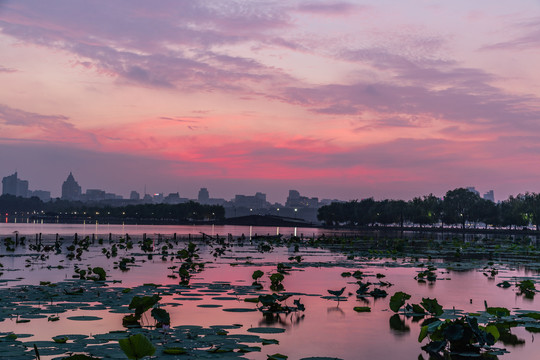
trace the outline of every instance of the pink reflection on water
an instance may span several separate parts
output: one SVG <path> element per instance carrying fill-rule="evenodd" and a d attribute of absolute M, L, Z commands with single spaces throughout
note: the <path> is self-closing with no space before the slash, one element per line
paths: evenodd
<path fill-rule="evenodd" d="M 206 292 L 210 284 L 223 283 L 241 286 L 250 286 L 252 272 L 260 268 L 265 274 L 261 280 L 265 293 L 269 293 L 269 275 L 275 272 L 277 262 L 289 262 L 287 257 L 297 254 L 286 248 L 276 248 L 274 252 L 262 254 L 247 246 L 233 248 L 234 252 L 207 265 L 204 270 L 191 278 L 191 288 L 183 290 L 178 294 L 164 296 L 160 302 L 171 315 L 171 325 L 199 325 L 203 326 L 241 324 L 242 328 L 228 331 L 232 333 L 245 334 L 250 327 L 271 326 L 286 328 L 285 333 L 261 336 L 280 340 L 280 345 L 263 347 L 262 353 L 249 353 L 249 359 L 266 359 L 266 355 L 281 352 L 293 359 L 311 356 L 326 356 L 346 359 L 363 358 L 370 359 L 415 358 L 422 352 L 417 341 L 420 325 L 401 315 L 395 317 L 388 307 L 389 296 L 398 291 L 403 291 L 413 295 L 408 303 L 419 303 L 423 297 L 436 298 L 443 307 L 472 312 L 484 309 L 484 299 L 491 306 L 501 306 L 515 309 L 540 310 L 538 301 L 530 301 L 517 294 L 514 288 L 502 289 L 495 285 L 503 279 L 536 274 L 517 269 L 501 268 L 495 280 L 488 279 L 480 270 L 456 271 L 437 270 L 438 280 L 433 283 L 420 284 L 413 278 L 423 268 L 403 266 L 396 263 L 386 267 L 382 262 L 346 261 L 343 255 L 312 249 L 299 253 L 305 260 L 290 271 L 283 281 L 286 291 L 297 293 L 286 301 L 291 306 L 294 299 L 301 299 L 307 311 L 266 317 L 257 311 L 241 313 L 222 311 L 229 308 L 256 308 L 256 304 L 243 302 L 245 297 L 254 297 L 258 294 L 239 294 L 234 290 Z M 26 267 L 25 257 L 6 257 L 2 261 L 6 267 L 18 270 L 4 275 L 10 278 L 24 277 L 23 281 L 6 284 L 6 286 L 43 281 L 59 281 L 72 278 L 74 264 L 106 267 L 110 280 L 122 280 L 122 284 L 108 284 L 108 286 L 134 287 L 144 283 L 177 284 L 179 280 L 170 278 L 173 273 L 168 267 L 180 265 L 179 261 L 168 255 L 164 262 L 159 255 L 136 255 L 136 266 L 125 272 L 113 268 L 112 263 L 131 252 L 121 250 L 117 259 L 108 259 L 101 254 L 99 246 L 94 246 L 87 259 L 68 261 L 62 256 Z M 0 323 L 0 331 L 33 332 L 35 340 L 49 340 L 52 336 L 71 333 L 88 335 L 122 329 L 122 314 L 113 314 L 100 310 L 81 310 L 60 314 L 60 322 L 49 322 L 45 319 L 32 319 L 30 323 L 16 325 L 12 319 Z M 390 295 L 386 298 L 376 299 L 370 298 L 356 299 L 357 280 L 351 277 L 342 277 L 341 272 L 360 270 L 365 274 L 363 281 L 378 282 L 375 274 L 382 273 L 393 286 L 386 289 Z M 534 342 L 532 335 L 520 329 L 511 330 L 527 341 L 526 346 L 508 347 L 511 352 L 500 359 L 532 359 L 540 349 L 538 342 Z M 347 301 L 320 298 L 328 295 L 327 289 L 337 290 L 344 287 Z M 70 321 L 66 317 L 74 315 L 101 316 L 102 320 L 87 322 Z M 214 261 L 209 248 L 200 243 L 202 261 Z M 371 313 L 357 313 L 352 309 L 356 306 L 371 306 Z M 46 264 L 57 265 L 62 259 L 65 269 L 47 269 Z M 216 308 L 202 307 L 198 305 L 222 305 Z M 199 298 L 202 300 L 188 300 L 184 298 Z"/>

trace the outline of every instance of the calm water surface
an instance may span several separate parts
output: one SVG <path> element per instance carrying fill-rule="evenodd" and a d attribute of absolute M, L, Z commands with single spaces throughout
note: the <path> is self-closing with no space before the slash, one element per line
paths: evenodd
<path fill-rule="evenodd" d="M 191 289 L 187 289 L 179 295 L 164 296 L 160 302 L 171 315 L 171 326 L 186 325 L 199 325 L 203 326 L 241 324 L 242 328 L 229 330 L 230 333 L 248 334 L 247 328 L 268 326 L 285 328 L 285 332 L 278 334 L 265 334 L 264 338 L 278 339 L 280 344 L 263 346 L 261 352 L 252 352 L 244 356 L 250 359 L 266 359 L 268 354 L 283 353 L 294 359 L 312 356 L 325 356 L 346 359 L 417 359 L 420 354 L 428 358 L 417 341 L 420 325 L 401 315 L 395 317 L 388 304 L 390 296 L 400 290 L 412 295 L 409 303 L 419 303 L 423 297 L 437 298 L 444 308 L 472 312 L 484 310 L 484 300 L 491 306 L 540 311 L 540 305 L 536 299 L 527 299 L 517 294 L 513 288 L 503 289 L 496 286 L 502 280 L 525 276 L 538 277 L 536 272 L 504 265 L 497 265 L 499 272 L 494 280 L 486 277 L 480 268 L 463 271 L 451 271 L 441 268 L 437 271 L 438 280 L 431 284 L 420 284 L 413 278 L 420 269 L 402 260 L 356 258 L 352 260 L 345 255 L 319 248 L 301 247 L 297 253 L 293 247 L 274 247 L 274 251 L 261 253 L 248 241 L 242 246 L 236 245 L 220 257 L 211 256 L 214 247 L 199 242 L 201 261 L 207 262 L 206 268 L 190 280 Z M 5 271 L 1 278 L 1 289 L 24 285 L 37 285 L 41 281 L 59 282 L 72 280 L 74 267 L 102 266 L 107 272 L 109 280 L 122 280 L 119 284 L 108 283 L 109 287 L 132 287 L 151 282 L 158 284 L 178 284 L 178 279 L 169 278 L 172 273 L 171 266 L 180 265 L 180 261 L 155 255 L 150 259 L 135 245 L 132 250 L 120 250 L 116 258 L 107 259 L 100 249 L 109 246 L 106 240 L 103 246 L 95 242 L 80 260 L 68 260 L 65 255 L 70 241 L 66 241 L 61 255 L 50 254 L 48 259 L 39 260 L 27 245 L 7 254 L 3 245 L 0 254 L 5 256 L 0 259 Z M 28 333 L 34 335 L 26 341 L 50 340 L 52 336 L 69 333 L 90 335 L 123 329 L 122 318 L 125 314 L 111 313 L 107 310 L 78 309 L 59 314 L 60 321 L 50 323 L 46 319 L 33 319 L 28 323 L 17 323 L 13 317 L 0 322 L 0 332 Z M 283 282 L 285 291 L 299 293 L 286 301 L 290 306 L 297 297 L 305 304 L 305 311 L 267 319 L 258 311 L 241 313 L 222 311 L 227 308 L 255 308 L 256 304 L 244 302 L 245 294 L 237 295 L 234 286 L 250 286 L 253 271 L 259 269 L 265 272 L 261 282 L 265 293 L 270 293 L 268 275 L 275 272 L 278 261 L 294 266 Z M 115 233 L 122 234 L 185 234 L 192 233 L 249 235 L 249 227 L 133 226 L 110 225 L 105 231 L 98 224 L 98 230 L 79 225 L 1 224 L 0 233 L 8 235 L 18 230 L 20 234 L 72 234 L 76 232 L 82 235 Z M 356 279 L 342 277 L 341 272 L 359 270 L 366 274 L 364 281 L 378 282 L 374 274 L 380 273 L 394 285 L 386 289 L 388 297 L 379 299 L 367 298 L 363 300 L 356 297 Z M 519 327 L 511 331 L 526 343 L 515 346 L 498 343 L 498 347 L 506 348 L 510 353 L 498 357 L 502 359 L 537 359 L 540 347 L 532 334 Z M 126 272 L 114 269 L 113 260 L 135 255 L 136 265 Z M 253 228 L 251 234 L 294 234 L 295 229 Z M 346 287 L 345 294 L 347 300 L 338 302 L 325 298 L 328 289 L 337 290 Z M 233 289 L 218 294 L 204 291 L 209 284 L 229 283 Z M 74 315 L 101 316 L 102 320 L 82 323 L 66 319 Z M 371 306 L 371 313 L 357 313 L 352 309 L 356 306 Z M 301 255 L 304 260 L 299 264 L 290 263 L 288 257 Z M 306 235 L 317 234 L 318 229 L 296 229 Z M 173 251 L 184 248 L 186 244 L 181 242 Z M 222 305 L 215 308 L 206 308 L 199 305 Z M 47 267 L 62 264 L 63 269 Z M 42 356 L 41 359 L 52 359 L 56 356 Z M 161 245 L 156 239 L 156 248 Z"/>

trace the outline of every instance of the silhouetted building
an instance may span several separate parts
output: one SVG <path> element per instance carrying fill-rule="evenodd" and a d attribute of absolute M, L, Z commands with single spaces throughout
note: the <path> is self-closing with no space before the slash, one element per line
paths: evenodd
<path fill-rule="evenodd" d="M 471 192 L 475 194 L 480 197 L 480 193 L 474 188 L 476 187 L 467 187 L 466 189 Z"/>
<path fill-rule="evenodd" d="M 105 200 L 106 198 L 106 193 L 104 190 L 96 189 L 87 189 L 83 199 L 86 201 L 98 201 Z"/>
<path fill-rule="evenodd" d="M 155 193 L 152 198 L 154 203 L 158 204 L 163 202 L 164 197 L 163 193 Z"/>
<path fill-rule="evenodd" d="M 495 202 L 494 195 L 494 191 L 492 190 L 487 191 L 483 196 L 483 199 L 488 200 L 494 202 Z"/>
<path fill-rule="evenodd" d="M 134 200 L 136 201 L 140 200 L 140 194 L 136 191 L 131 191 L 130 196 L 130 200 Z"/>
<path fill-rule="evenodd" d="M 18 179 L 17 172 L 9 176 L 4 177 L 2 181 L 3 188 L 2 193 L 3 195 L 8 194 L 23 197 L 28 197 L 28 181 Z"/>
<path fill-rule="evenodd" d="M 187 198 L 180 197 L 178 192 L 174 193 L 171 193 L 165 197 L 164 196 L 163 203 L 170 204 L 176 204 L 185 203 L 189 202 L 189 199 Z"/>
<path fill-rule="evenodd" d="M 199 191 L 198 196 L 196 201 L 201 204 L 206 205 L 217 205 L 226 206 L 228 205 L 233 206 L 233 203 L 229 204 L 225 199 L 221 198 L 210 198 L 208 189 L 206 188 L 201 188 Z"/>
<path fill-rule="evenodd" d="M 77 182 L 74 178 L 71 172 L 70 173 L 67 178 L 62 185 L 62 197 L 61 195 L 62 200 L 76 201 L 81 199 L 81 188 Z"/>
<path fill-rule="evenodd" d="M 264 208 L 268 206 L 266 199 L 266 194 L 258 192 L 253 196 L 243 195 L 235 195 L 234 206 L 239 207 L 243 207 L 253 209 L 257 209 Z"/>
<path fill-rule="evenodd" d="M 28 192 L 28 196 L 31 197 L 38 197 L 41 201 L 45 202 L 49 202 L 51 199 L 51 195 L 50 191 L 36 190 L 33 191 L 29 190 Z"/>
<path fill-rule="evenodd" d="M 287 198 L 285 205 L 286 207 L 295 208 L 318 208 L 319 204 L 318 198 L 316 197 L 309 198 L 305 196 L 301 196 L 299 192 L 295 190 L 289 190 L 289 195 Z"/>
<path fill-rule="evenodd" d="M 321 207 L 326 205 L 330 205 L 332 203 L 341 203 L 345 202 L 345 201 L 337 199 L 321 199 L 319 203 L 320 208 Z"/>
<path fill-rule="evenodd" d="M 210 197 L 209 198 L 209 193 L 207 189 L 208 188 L 202 188 L 199 190 L 198 197 L 198 202 L 202 204 L 206 204 L 208 201 Z"/>

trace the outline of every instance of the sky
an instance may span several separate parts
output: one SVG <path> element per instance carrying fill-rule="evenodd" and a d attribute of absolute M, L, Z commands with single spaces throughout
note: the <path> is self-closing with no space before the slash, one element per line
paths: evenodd
<path fill-rule="evenodd" d="M 266 193 L 270 202 L 284 202 L 290 188 L 306 196 L 347 200 L 371 197 L 378 199 L 407 199 L 432 193 L 439 196 L 456 187 L 474 186 L 482 193 L 492 189 L 498 201 L 519 193 L 540 191 L 540 1 L 398 0 L 356 1 L 308 0 L 164 0 L 160 1 L 0 0 L 0 177 L 18 171 L 19 177 L 30 182 L 30 189 L 50 190 L 53 196 L 60 196 L 61 185 L 71 170 L 83 189 L 98 188 L 126 196 L 132 191 L 166 194 L 177 191 L 182 197 L 195 198 L 200 187 L 207 187 L 211 197 L 230 199 L 236 194 Z"/>

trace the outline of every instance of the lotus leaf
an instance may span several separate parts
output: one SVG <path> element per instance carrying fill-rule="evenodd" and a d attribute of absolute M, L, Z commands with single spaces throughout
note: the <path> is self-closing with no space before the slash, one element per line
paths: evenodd
<path fill-rule="evenodd" d="M 165 310 L 160 308 L 153 308 L 151 312 L 151 316 L 160 324 L 166 325 L 170 325 L 170 317 L 169 313 Z"/>
<path fill-rule="evenodd" d="M 494 315 L 498 317 L 508 316 L 510 315 L 510 311 L 506 308 L 502 307 L 487 307 L 486 310 L 486 312 L 492 315 Z"/>
<path fill-rule="evenodd" d="M 284 360 L 288 359 L 288 356 L 278 353 L 271 355 L 267 355 L 267 360 Z"/>
<path fill-rule="evenodd" d="M 428 312 L 432 315 L 435 316 L 439 316 L 443 314 L 444 312 L 442 306 L 438 303 L 437 299 L 423 298 L 422 297 L 422 301 L 420 305 Z"/>
<path fill-rule="evenodd" d="M 532 312 L 528 312 L 530 313 L 526 313 L 518 315 L 518 317 L 526 317 L 531 318 L 536 320 L 540 320 L 540 313 Z"/>
<path fill-rule="evenodd" d="M 129 309 L 135 309 L 135 316 L 139 318 L 145 312 L 154 306 L 161 298 L 159 295 L 155 294 L 151 296 L 142 296 L 144 297 L 135 296 L 132 300 L 129 305 Z"/>
<path fill-rule="evenodd" d="M 367 306 L 362 306 L 364 307 L 354 307 L 353 310 L 357 312 L 371 312 L 371 308 Z"/>
<path fill-rule="evenodd" d="M 52 338 L 55 343 L 66 343 L 68 339 L 68 337 L 66 336 L 57 336 Z"/>
<path fill-rule="evenodd" d="M 279 343 L 279 341 L 275 339 L 262 339 L 262 342 L 261 342 L 263 346 L 266 345 L 270 345 L 274 344 L 278 345 Z"/>
<path fill-rule="evenodd" d="M 134 359 L 136 360 L 141 359 L 146 356 L 150 356 L 154 354 L 156 349 L 146 336 L 141 334 L 137 334 L 129 337 L 125 339 L 120 339 L 119 342 L 120 347 L 129 359 Z"/>
<path fill-rule="evenodd" d="M 101 267 L 94 267 L 92 270 L 92 272 L 98 276 L 97 280 L 102 281 L 106 280 L 106 274 L 105 270 Z"/>
<path fill-rule="evenodd" d="M 248 332 L 259 333 L 267 333 L 265 334 L 280 333 L 285 332 L 285 330 L 284 328 L 266 327 L 253 327 L 255 328 L 250 328 L 247 330 Z"/>
<path fill-rule="evenodd" d="M 398 312 L 401 307 L 405 304 L 405 301 L 411 298 L 411 295 L 405 293 L 400 291 L 401 292 L 396 292 L 390 299 L 390 309 L 395 312 Z"/>
<path fill-rule="evenodd" d="M 181 347 L 168 347 L 170 348 L 165 348 L 163 351 L 164 354 L 173 355 L 177 355 L 186 354 L 187 352 L 187 350 Z"/>

